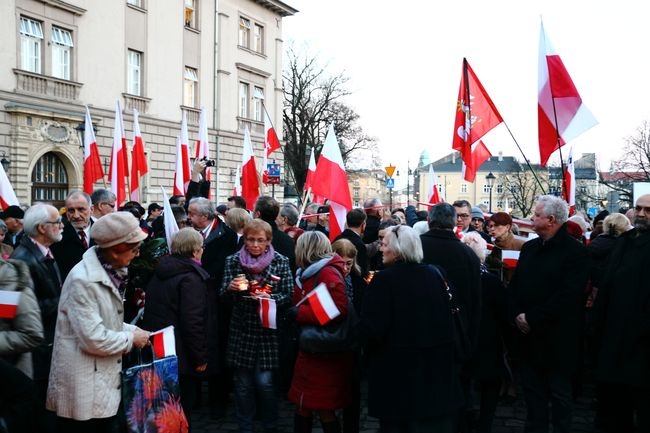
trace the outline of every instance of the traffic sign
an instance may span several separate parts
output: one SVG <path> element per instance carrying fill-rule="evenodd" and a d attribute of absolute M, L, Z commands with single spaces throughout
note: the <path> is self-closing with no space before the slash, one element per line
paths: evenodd
<path fill-rule="evenodd" d="M 386 175 L 387 173 L 388 178 L 392 178 L 396 168 L 395 166 L 390 165 L 385 167 Z"/>
<path fill-rule="evenodd" d="M 395 180 L 392 178 L 388 177 L 387 179 L 386 177 L 386 186 L 388 189 L 392 189 L 394 188 Z"/>

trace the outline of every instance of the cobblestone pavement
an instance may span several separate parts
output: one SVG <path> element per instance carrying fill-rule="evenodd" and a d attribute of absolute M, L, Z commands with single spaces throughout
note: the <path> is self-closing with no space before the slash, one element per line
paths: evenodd
<path fill-rule="evenodd" d="M 526 410 L 520 391 L 517 398 L 511 402 L 500 402 L 496 412 L 492 433 L 523 433 Z M 226 416 L 218 420 L 212 419 L 211 412 L 207 407 L 200 407 L 192 412 L 193 433 L 238 432 L 238 427 L 231 404 L 228 408 Z M 575 403 L 572 431 L 578 433 L 597 432 L 593 427 L 594 413 L 592 406 L 593 386 L 586 385 L 583 394 Z M 293 405 L 286 401 L 282 401 L 280 407 L 280 423 L 278 431 L 282 433 L 291 433 L 293 429 Z M 362 404 L 361 433 L 375 433 L 379 431 L 379 424 L 377 419 L 368 416 L 364 396 Z M 316 421 L 313 433 L 321 433 L 322 429 Z M 257 431 L 263 432 L 260 424 Z M 204 388 L 204 397 L 208 397 Z"/>

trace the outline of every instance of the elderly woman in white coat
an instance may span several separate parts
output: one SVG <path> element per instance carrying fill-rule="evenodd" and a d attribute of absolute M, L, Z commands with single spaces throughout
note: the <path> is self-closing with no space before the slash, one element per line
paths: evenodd
<path fill-rule="evenodd" d="M 117 414 L 121 398 L 121 385 L 122 355 L 135 347 L 141 348 L 149 343 L 149 332 L 123 322 L 123 297 L 126 284 L 127 266 L 139 253 L 140 244 L 147 236 L 140 228 L 137 220 L 130 212 L 116 212 L 104 216 L 93 224 L 90 235 L 97 245 L 85 251 L 82 261 L 71 270 L 63 286 L 59 305 L 47 399 L 47 408 L 56 412 L 58 432 L 87 432 L 100 433 L 112 431 L 117 423 Z"/>

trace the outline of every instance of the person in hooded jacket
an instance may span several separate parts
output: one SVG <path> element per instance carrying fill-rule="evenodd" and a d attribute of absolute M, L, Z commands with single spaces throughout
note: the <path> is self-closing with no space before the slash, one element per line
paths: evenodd
<path fill-rule="evenodd" d="M 209 274 L 202 267 L 200 262 L 203 250 L 203 239 L 200 233 L 192 228 L 184 228 L 172 236 L 171 255 L 162 257 L 146 290 L 146 306 L 143 318 L 143 328 L 150 331 L 156 331 L 171 325 L 174 326 L 176 352 L 178 360 L 181 404 L 186 414 L 193 408 L 200 383 L 200 375 L 207 369 L 207 303 Z"/>

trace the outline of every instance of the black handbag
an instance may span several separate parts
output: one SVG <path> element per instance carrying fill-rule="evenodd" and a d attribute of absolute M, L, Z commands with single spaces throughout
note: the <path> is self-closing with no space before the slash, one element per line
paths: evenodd
<path fill-rule="evenodd" d="M 465 315 L 461 313 L 460 308 L 456 302 L 453 292 L 448 282 L 437 267 L 433 265 L 430 265 L 441 279 L 444 285 L 446 295 L 448 296 L 450 309 L 451 314 L 455 357 L 458 362 L 462 363 L 470 359 L 472 354 L 471 343 L 468 333 L 468 328 Z"/>

